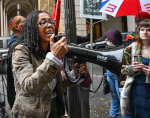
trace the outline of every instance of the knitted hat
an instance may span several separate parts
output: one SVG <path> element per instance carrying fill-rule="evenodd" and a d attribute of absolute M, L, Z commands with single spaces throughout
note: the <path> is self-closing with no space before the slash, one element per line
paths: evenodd
<path fill-rule="evenodd" d="M 135 17 L 135 21 L 136 23 L 139 18 L 140 15 L 140 18 L 150 19 L 150 13 L 143 11 L 141 11 L 138 16 L 138 13 Z"/>
<path fill-rule="evenodd" d="M 107 39 L 115 45 L 115 46 L 119 46 L 122 45 L 122 37 L 121 33 L 117 30 L 115 29 L 113 29 L 108 31 L 104 34 L 106 38 L 109 38 Z"/>
<path fill-rule="evenodd" d="M 14 31 L 14 27 L 16 23 L 17 25 L 19 23 L 22 16 L 16 16 L 12 18 L 11 18 L 9 22 L 9 29 L 13 31 Z"/>

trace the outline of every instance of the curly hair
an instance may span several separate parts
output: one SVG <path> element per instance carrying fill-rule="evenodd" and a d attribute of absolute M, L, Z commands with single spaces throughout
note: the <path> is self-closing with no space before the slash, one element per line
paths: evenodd
<path fill-rule="evenodd" d="M 41 57 L 45 56 L 45 54 L 40 44 L 40 40 L 39 35 L 37 24 L 38 16 L 40 13 L 46 13 L 50 15 L 48 12 L 44 11 L 37 10 L 35 11 L 34 11 L 27 15 L 24 26 L 23 27 L 21 31 L 21 34 L 18 39 L 16 43 L 12 48 L 10 51 L 14 51 L 12 50 L 14 49 L 16 45 L 21 44 L 22 44 L 28 47 L 29 51 L 29 53 L 30 53 L 34 54 L 37 58 L 41 58 Z"/>
<path fill-rule="evenodd" d="M 142 27 L 149 27 L 150 29 L 150 19 L 145 19 L 139 23 L 136 29 L 136 32 L 135 39 L 137 42 L 138 46 L 141 46 L 142 45 L 142 41 L 139 35 L 140 29 Z"/>

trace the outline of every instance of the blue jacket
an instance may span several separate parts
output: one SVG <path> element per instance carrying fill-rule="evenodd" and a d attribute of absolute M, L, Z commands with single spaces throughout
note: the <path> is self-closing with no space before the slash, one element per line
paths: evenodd
<path fill-rule="evenodd" d="M 17 39 L 18 39 L 18 34 L 17 36 L 14 32 L 11 36 L 10 41 L 9 39 L 8 44 L 9 48 L 10 48 L 15 44 Z"/>

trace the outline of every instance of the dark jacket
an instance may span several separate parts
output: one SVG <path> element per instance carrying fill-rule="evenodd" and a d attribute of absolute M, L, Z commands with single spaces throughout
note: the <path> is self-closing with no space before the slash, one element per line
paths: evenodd
<path fill-rule="evenodd" d="M 8 47 L 10 48 L 15 44 L 17 39 L 18 39 L 18 35 L 17 35 L 13 33 L 11 36 L 10 40 L 8 42 Z"/>
<path fill-rule="evenodd" d="M 90 33 L 88 33 L 87 36 L 81 36 L 77 35 L 77 44 L 83 43 L 89 41 L 90 41 Z"/>
<path fill-rule="evenodd" d="M 14 84 L 14 80 L 12 70 L 12 60 L 11 55 L 7 60 L 7 96 L 8 102 L 10 106 L 10 108 L 12 108 L 15 100 L 15 96 L 16 94 Z M 11 36 L 10 40 L 8 42 L 9 50 L 16 42 L 18 37 L 19 36 L 13 33 Z"/>

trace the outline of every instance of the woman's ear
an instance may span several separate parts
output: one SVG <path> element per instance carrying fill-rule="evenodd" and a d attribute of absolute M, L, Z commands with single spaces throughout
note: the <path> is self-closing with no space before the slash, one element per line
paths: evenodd
<path fill-rule="evenodd" d="M 14 29 L 20 31 L 22 27 L 19 26 L 19 24 L 15 24 Z"/>
<path fill-rule="evenodd" d="M 14 27 L 16 29 L 18 29 L 18 25 L 15 24 Z"/>

